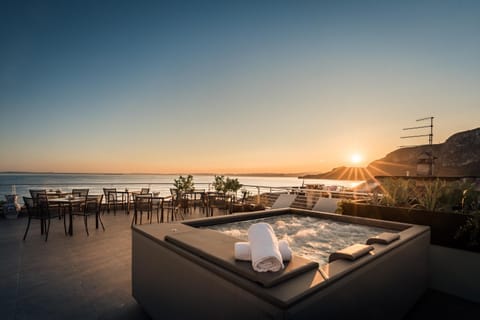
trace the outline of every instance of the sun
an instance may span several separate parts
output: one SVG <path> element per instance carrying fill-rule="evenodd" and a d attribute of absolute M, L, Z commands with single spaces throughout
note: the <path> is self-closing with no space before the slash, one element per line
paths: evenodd
<path fill-rule="evenodd" d="M 361 155 L 356 153 L 351 156 L 351 162 L 354 164 L 359 164 L 363 159 Z"/>

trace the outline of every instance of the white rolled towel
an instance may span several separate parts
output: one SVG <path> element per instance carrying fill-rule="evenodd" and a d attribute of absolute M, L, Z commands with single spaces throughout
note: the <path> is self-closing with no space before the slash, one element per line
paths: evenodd
<path fill-rule="evenodd" d="M 234 246 L 234 254 L 236 260 L 247 261 L 251 261 L 251 250 L 249 242 L 236 242 Z M 289 245 L 288 241 L 282 239 L 278 241 L 279 250 L 283 261 L 290 261 L 292 257 L 292 251 Z"/>
<path fill-rule="evenodd" d="M 284 268 L 282 257 L 279 248 L 278 241 L 271 226 L 266 223 L 262 222 L 260 223 L 252 224 L 248 230 L 248 238 L 250 245 L 252 264 L 253 269 L 258 272 L 267 272 L 269 271 L 276 272 Z"/>

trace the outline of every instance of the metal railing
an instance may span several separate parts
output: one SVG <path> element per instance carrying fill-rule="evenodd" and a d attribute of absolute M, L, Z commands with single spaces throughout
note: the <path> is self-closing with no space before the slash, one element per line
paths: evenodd
<path fill-rule="evenodd" d="M 296 194 L 295 207 L 306 209 L 311 209 L 316 202 L 320 197 L 333 198 L 349 199 L 353 201 L 363 201 L 373 196 L 369 193 L 338 190 L 320 189 L 309 189 L 301 187 L 276 187 L 257 185 L 243 185 L 241 189 L 237 191 L 235 195 L 236 199 L 244 199 L 246 204 L 260 204 L 266 207 L 271 207 L 278 197 L 282 194 Z M 173 183 L 155 183 L 133 182 L 100 183 L 93 182 L 89 183 L 66 183 L 18 184 L 15 185 L 17 195 L 20 204 L 23 204 L 23 196 L 30 197 L 29 189 L 46 189 L 50 191 L 56 191 L 69 192 L 75 188 L 89 188 L 89 194 L 103 194 L 103 188 L 115 188 L 118 190 L 123 190 L 127 189 L 131 191 L 143 188 L 150 188 L 150 191 L 158 193 L 163 196 L 167 196 L 171 194 L 169 189 L 174 188 Z M 195 183 L 195 189 L 205 189 L 205 191 L 214 191 L 213 183 Z M 0 195 L 3 199 L 5 195 L 11 193 L 11 185 L 0 184 Z"/>

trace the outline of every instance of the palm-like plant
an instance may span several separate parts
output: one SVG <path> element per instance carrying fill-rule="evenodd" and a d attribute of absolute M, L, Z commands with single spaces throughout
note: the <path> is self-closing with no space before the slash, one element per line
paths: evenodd
<path fill-rule="evenodd" d="M 414 181 L 410 180 L 388 178 L 383 180 L 381 184 L 381 189 L 382 197 L 377 199 L 382 205 L 389 206 L 394 206 L 401 207 L 410 206 L 412 199 L 412 193 L 415 187 Z"/>
<path fill-rule="evenodd" d="M 237 178 L 230 178 L 228 177 L 225 179 L 224 175 L 214 176 L 214 181 L 212 184 L 214 188 L 217 192 L 223 192 L 225 193 L 231 191 L 235 193 L 244 185 L 240 184 Z"/>
<path fill-rule="evenodd" d="M 192 191 L 194 188 L 193 176 L 191 175 L 186 176 L 188 177 L 184 177 L 181 175 L 177 178 L 179 179 L 174 179 L 174 183 L 173 184 L 176 189 L 180 192 Z"/>
<path fill-rule="evenodd" d="M 445 180 L 440 179 L 436 179 L 432 181 L 425 181 L 423 188 L 417 188 L 415 194 L 416 192 L 416 198 L 417 204 L 415 205 L 423 209 L 431 211 L 436 211 L 436 210 L 441 202 L 441 199 L 445 192 L 447 184 Z"/>
<path fill-rule="evenodd" d="M 224 178 L 226 178 L 222 175 L 218 175 L 220 176 L 215 175 L 214 180 L 214 181 L 212 184 L 213 188 L 218 192 L 220 192 L 224 190 L 225 182 Z"/>

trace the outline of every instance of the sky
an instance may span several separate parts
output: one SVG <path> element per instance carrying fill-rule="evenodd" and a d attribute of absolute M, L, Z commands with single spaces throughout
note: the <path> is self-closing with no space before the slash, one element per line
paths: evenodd
<path fill-rule="evenodd" d="M 428 138 L 399 139 L 407 133 L 402 128 L 428 124 L 417 119 L 434 116 L 434 143 L 440 143 L 456 132 L 480 127 L 480 1 L 87 1 L 2 1 L 0 8 L 0 171 L 163 173 L 287 173 L 324 172 L 339 166 L 364 166 L 405 144 L 425 144 Z M 420 129 L 407 134 L 429 133 Z"/>

